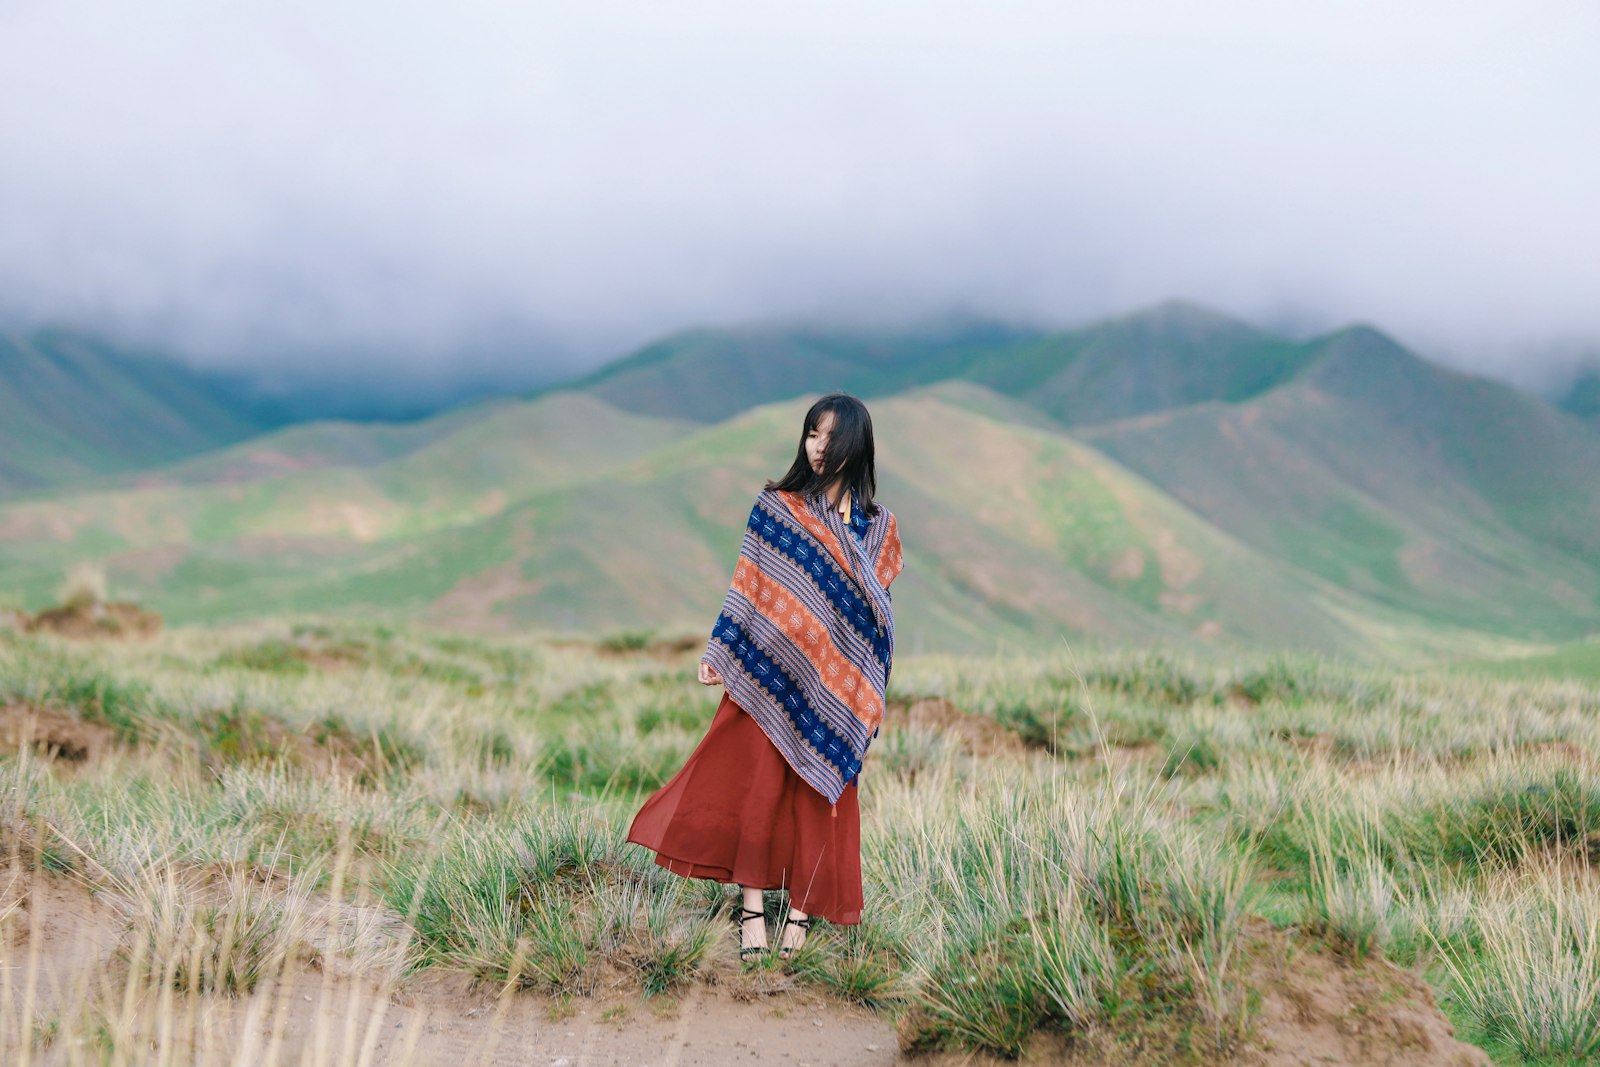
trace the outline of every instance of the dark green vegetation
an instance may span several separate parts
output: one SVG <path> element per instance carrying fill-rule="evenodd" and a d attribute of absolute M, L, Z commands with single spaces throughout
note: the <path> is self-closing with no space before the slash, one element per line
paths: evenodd
<path fill-rule="evenodd" d="M 244 409 L 213 381 L 170 361 L 112 350 L 100 342 L 63 331 L 51 330 L 24 336 L 0 332 L 0 496 L 146 468 L 215 449 L 263 432 L 270 423 Z"/>
<path fill-rule="evenodd" d="M 1087 424 L 1214 400 L 1236 401 L 1254 396 L 1285 380 L 1310 358 L 1307 349 L 1194 305 L 1173 302 L 1066 333 L 1041 333 L 988 324 L 963 323 L 917 332 L 832 332 L 780 327 L 688 331 L 648 347 L 571 384 L 624 409 L 715 422 L 762 404 L 840 389 L 873 399 L 949 378 L 969 381 L 1021 401 L 1062 425 Z"/>
<path fill-rule="evenodd" d="M 1600 428 L 1600 367 L 1585 370 L 1575 380 L 1560 401 L 1559 406 L 1564 410 Z"/>
<path fill-rule="evenodd" d="M 1600 983 L 1600 943 L 1570 935 L 1599 916 L 1600 688 L 1571 682 L 1505 682 L 1468 674 L 1404 675 L 1288 656 L 1221 660 L 1170 654 L 901 659 L 886 727 L 870 755 L 862 786 L 866 922 L 852 930 L 821 925 L 791 969 L 796 981 L 893 1017 L 907 1047 L 1018 1053 L 1063 1040 L 1112 1062 L 1211 1063 L 1260 1047 L 1267 1019 L 1318 1025 L 1299 976 L 1326 972 L 1374 991 L 1357 1009 L 1382 1034 L 1387 1010 L 1428 1011 L 1402 967 L 1428 978 L 1454 1019 L 1506 1063 L 1580 1063 L 1600 1039 L 1592 1001 L 1547 995 Z M 667 657 L 629 634 L 589 649 L 465 638 L 410 629 L 307 622 L 218 632 L 172 631 L 147 644 L 83 646 L 37 636 L 0 635 L 0 717 L 9 728 L 31 717 L 35 744 L 0 756 L 0 838 L 40 866 L 86 878 L 120 904 L 134 974 L 202 993 L 245 993 L 306 954 L 401 980 L 426 968 L 465 970 L 507 995 L 587 996 L 619 984 L 647 996 L 675 995 L 699 982 L 764 981 L 738 974 L 725 887 L 671 878 L 621 837 L 642 796 L 679 766 L 713 713 L 716 693 L 692 682 L 693 651 Z M 331 941 L 317 925 L 331 893 L 371 902 L 364 924 Z M 89 758 L 47 741 L 99 733 Z"/>
<path fill-rule="evenodd" d="M 1462 665 L 1462 670 L 1479 672 L 1503 678 L 1530 679 L 1568 679 L 1576 681 L 1600 682 L 1600 641 L 1590 640 L 1566 645 L 1544 654 L 1468 662 Z"/>

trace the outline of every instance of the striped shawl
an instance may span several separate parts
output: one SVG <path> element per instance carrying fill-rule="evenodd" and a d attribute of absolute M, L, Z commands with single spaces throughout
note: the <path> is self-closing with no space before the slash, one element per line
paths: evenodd
<path fill-rule="evenodd" d="M 892 606 L 888 588 L 903 566 L 895 517 L 880 504 L 862 542 L 846 528 L 843 518 L 823 497 L 806 499 L 794 493 L 763 490 L 751 510 L 733 578 L 703 658 L 721 674 L 730 697 L 752 715 L 797 773 L 833 803 L 861 770 L 862 759 L 881 722 L 894 645 Z"/>

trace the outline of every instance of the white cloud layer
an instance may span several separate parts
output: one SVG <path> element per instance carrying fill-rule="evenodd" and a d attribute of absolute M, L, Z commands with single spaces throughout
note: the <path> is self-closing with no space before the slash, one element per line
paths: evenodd
<path fill-rule="evenodd" d="M 0 306 L 14 318 L 106 324 L 231 363 L 382 353 L 424 365 L 472 351 L 482 359 L 594 361 L 677 326 L 772 316 L 903 316 L 957 309 L 1060 324 L 1178 295 L 1266 322 L 1321 327 L 1364 318 L 1441 357 L 1526 379 L 1532 357 L 1600 334 L 1600 7 L 1590 2 L 961 3 L 809 0 L 666 3 L 84 2 L 0 1 Z"/>

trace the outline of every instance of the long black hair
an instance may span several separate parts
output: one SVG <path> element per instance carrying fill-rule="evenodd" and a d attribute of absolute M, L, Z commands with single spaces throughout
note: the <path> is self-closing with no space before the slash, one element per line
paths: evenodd
<path fill-rule="evenodd" d="M 796 492 L 805 497 L 820 496 L 836 478 L 842 478 L 845 489 L 853 493 L 856 503 L 870 516 L 878 511 L 873 499 L 876 489 L 874 440 L 870 414 L 861 400 L 848 394 L 832 393 L 817 400 L 806 413 L 794 462 L 782 479 L 766 482 L 766 489 Z M 819 474 L 813 470 L 807 455 L 806 440 L 825 412 L 833 412 L 834 419 L 823 461 L 823 473 Z"/>

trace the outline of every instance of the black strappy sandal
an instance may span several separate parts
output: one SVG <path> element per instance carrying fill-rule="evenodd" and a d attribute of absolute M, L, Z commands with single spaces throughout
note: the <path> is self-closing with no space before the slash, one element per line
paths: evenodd
<path fill-rule="evenodd" d="M 743 924 L 753 918 L 765 919 L 765 912 L 748 909 L 741 905 L 737 910 L 735 918 L 736 935 L 738 939 L 740 963 L 749 963 L 758 960 L 768 952 L 768 946 L 743 946 Z"/>
<path fill-rule="evenodd" d="M 796 919 L 791 915 L 785 922 L 784 927 L 792 925 L 800 928 L 808 933 L 814 918 Z M 791 959 L 798 950 L 804 945 L 804 940 L 800 946 L 784 946 L 779 949 L 779 958 L 786 961 Z"/>

